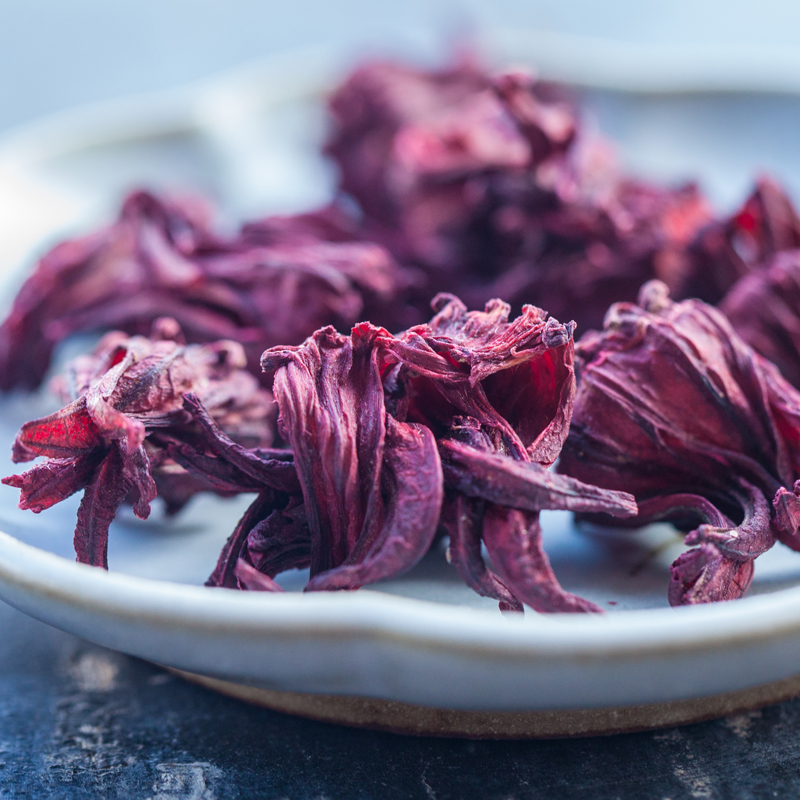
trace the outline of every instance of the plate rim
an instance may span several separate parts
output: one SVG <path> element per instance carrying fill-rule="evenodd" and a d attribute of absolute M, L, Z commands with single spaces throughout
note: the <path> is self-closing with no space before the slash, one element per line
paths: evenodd
<path fill-rule="evenodd" d="M 15 592 L 107 618 L 143 622 L 159 627 L 248 636 L 274 636 L 297 639 L 343 636 L 371 640 L 384 640 L 441 652 L 549 660 L 567 658 L 596 659 L 643 658 L 724 650 L 743 644 L 752 645 L 800 635 L 800 586 L 730 602 L 689 607 L 623 610 L 601 615 L 527 613 L 523 616 L 385 594 L 373 590 L 327 593 L 254 593 L 174 583 L 111 572 L 75 562 L 27 544 L 0 531 L 0 597 L 14 606 Z"/>

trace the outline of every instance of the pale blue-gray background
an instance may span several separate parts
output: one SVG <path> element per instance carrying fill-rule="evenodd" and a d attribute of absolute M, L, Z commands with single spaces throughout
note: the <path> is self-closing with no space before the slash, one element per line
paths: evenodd
<path fill-rule="evenodd" d="M 302 45 L 329 42 L 374 46 L 420 31 L 446 34 L 455 29 L 490 26 L 531 27 L 556 32 L 652 43 L 771 44 L 780 47 L 795 47 L 800 31 L 800 4 L 779 0 L 746 1 L 674 0 L 670 3 L 627 0 L 406 0 L 400 3 L 377 0 L 153 0 L 0 0 L 0 129 L 66 107 L 108 97 L 179 85 L 261 56 Z"/>

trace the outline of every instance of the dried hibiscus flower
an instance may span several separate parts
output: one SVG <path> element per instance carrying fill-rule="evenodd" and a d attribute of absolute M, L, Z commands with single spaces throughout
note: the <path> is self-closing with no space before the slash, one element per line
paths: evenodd
<path fill-rule="evenodd" d="M 725 220 L 714 222 L 703 229 L 688 249 L 683 267 L 685 274 L 669 282 L 674 294 L 679 297 L 696 297 L 710 303 L 717 303 L 738 280 L 761 266 L 779 252 L 800 247 L 800 218 L 787 194 L 774 180 L 764 177 L 757 181 L 756 187 L 739 210 Z"/>
<path fill-rule="evenodd" d="M 273 389 L 279 406 L 282 433 L 291 447 L 303 497 L 272 493 L 262 494 L 234 532 L 209 583 L 213 585 L 276 588 L 269 579 L 290 566 L 311 566 L 309 589 L 355 588 L 409 569 L 425 555 L 436 533 L 443 494 L 440 463 L 433 434 L 423 425 L 400 421 L 385 411 L 378 337 L 390 335 L 384 330 L 363 322 L 346 337 L 329 328 L 321 329 L 299 347 L 274 348 L 263 355 L 264 370 L 274 377 Z"/>
<path fill-rule="evenodd" d="M 800 250 L 787 250 L 779 253 L 761 269 L 755 269 L 740 279 L 722 300 L 719 307 L 726 315 L 739 335 L 758 352 L 778 366 L 784 376 L 795 388 L 800 388 Z"/>
<path fill-rule="evenodd" d="M 642 288 L 638 304 L 618 303 L 609 310 L 603 331 L 586 334 L 578 345 L 580 379 L 571 429 L 558 466 L 562 472 L 605 488 L 624 488 L 636 495 L 640 514 L 632 521 L 637 524 L 668 518 L 692 529 L 685 540 L 696 547 L 679 557 L 672 566 L 669 599 L 674 606 L 742 597 L 752 580 L 754 559 L 780 541 L 800 551 L 800 482 L 800 394 L 782 378 L 775 367 L 756 353 L 736 334 L 722 312 L 700 301 L 671 302 L 665 284 L 653 281 Z"/>
<path fill-rule="evenodd" d="M 525 306 L 520 317 L 509 322 L 509 305 L 497 300 L 488 303 L 484 312 L 469 312 L 457 298 L 443 294 L 433 301 L 438 312 L 428 325 L 418 326 L 384 343 L 396 365 L 391 384 L 396 396 L 398 384 L 403 386 L 401 399 L 395 401 L 409 419 L 422 422 L 436 432 L 447 494 L 442 522 L 450 538 L 449 558 L 465 580 L 477 593 L 497 599 L 503 608 L 520 610 L 523 602 L 539 611 L 598 611 L 595 605 L 561 589 L 542 546 L 538 511 L 546 509 L 605 512 L 621 517 L 635 513 L 635 505 L 625 492 L 609 492 L 558 475 L 546 469 L 557 459 L 569 427 L 574 397 L 573 338 L 574 323 L 563 325 L 534 306 Z M 494 570 L 481 557 L 481 540 L 486 545 Z"/>
<path fill-rule="evenodd" d="M 602 490 L 546 470 L 558 454 L 568 428 L 574 393 L 572 325 L 562 325 L 529 305 L 518 319 L 508 322 L 509 306 L 494 300 L 484 312 L 470 312 L 455 298 L 443 295 L 434 302 L 438 312 L 429 325 L 417 326 L 396 337 L 364 322 L 348 338 L 324 328 L 299 347 L 274 348 L 263 355 L 264 370 L 273 375 L 282 431 L 292 450 L 303 495 L 263 493 L 234 532 L 210 581 L 211 585 L 275 590 L 274 576 L 288 565 L 312 567 L 308 589 L 350 589 L 399 574 L 415 565 L 429 549 L 439 528 L 450 534 L 450 558 L 472 588 L 500 601 L 501 607 L 521 610 L 523 601 L 539 611 L 597 611 L 595 606 L 561 589 L 541 545 L 537 511 L 550 507 L 625 515 L 635 513 L 634 501 L 626 493 Z M 497 574 L 482 560 L 481 539 L 489 549 Z"/>
<path fill-rule="evenodd" d="M 599 325 L 610 301 L 635 298 L 639 286 L 648 279 L 682 280 L 688 268 L 684 251 L 711 218 L 707 203 L 692 184 L 673 191 L 619 178 L 606 143 L 583 132 L 574 108 L 556 88 L 517 71 L 492 76 L 473 61 L 463 60 L 449 68 L 429 72 L 383 61 L 363 65 L 335 92 L 329 104 L 334 128 L 326 149 L 340 167 L 342 191 L 356 199 L 363 213 L 362 231 L 388 246 L 401 261 L 417 264 L 428 274 L 428 291 L 454 290 L 472 304 L 483 304 L 489 297 L 502 296 L 516 308 L 533 299 L 557 317 L 576 318 L 582 328 Z"/>
<path fill-rule="evenodd" d="M 303 226 L 286 217 L 274 220 L 271 229 L 288 231 L 270 246 L 257 243 L 251 234 L 224 240 L 212 232 L 207 215 L 193 201 L 171 202 L 137 191 L 126 199 L 117 222 L 90 236 L 61 244 L 45 255 L 21 289 L 0 332 L 0 389 L 37 387 L 46 373 L 54 346 L 75 332 L 117 329 L 133 334 L 146 334 L 154 320 L 165 315 L 177 320 L 190 343 L 231 339 L 243 344 L 252 371 L 258 374 L 258 358 L 265 347 L 286 341 L 300 341 L 322 324 L 349 326 L 374 304 L 388 303 L 402 274 L 386 251 L 377 244 L 336 238 L 332 225 Z"/>
<path fill-rule="evenodd" d="M 131 501 L 135 515 L 146 519 L 157 492 L 164 494 L 170 510 L 175 511 L 196 491 L 209 490 L 228 495 L 243 491 L 256 491 L 264 488 L 263 470 L 271 451 L 249 450 L 245 447 L 267 447 L 272 440 L 272 396 L 245 369 L 244 351 L 237 342 L 223 341 L 208 345 L 185 345 L 175 320 L 157 320 L 150 339 L 114 331 L 103 338 L 93 354 L 75 360 L 57 387 L 70 403 L 56 414 L 24 424 L 15 440 L 11 457 L 17 464 L 43 456 L 46 460 L 23 474 L 3 479 L 3 483 L 21 489 L 19 508 L 39 512 L 84 489 L 75 532 L 75 548 L 78 561 L 107 568 L 107 540 L 109 526 L 122 502 Z"/>

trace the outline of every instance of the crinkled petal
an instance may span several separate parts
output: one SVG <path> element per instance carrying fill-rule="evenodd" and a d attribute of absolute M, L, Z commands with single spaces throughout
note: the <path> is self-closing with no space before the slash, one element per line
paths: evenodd
<path fill-rule="evenodd" d="M 481 539 L 483 531 L 484 502 L 458 494 L 446 502 L 442 514 L 441 523 L 449 533 L 448 559 L 458 571 L 465 583 L 480 595 L 498 600 L 500 610 L 520 612 L 524 609 L 521 603 L 509 588 L 485 563 L 481 549 Z"/>
<path fill-rule="evenodd" d="M 418 563 L 430 548 L 437 530 L 443 496 L 442 474 L 434 437 L 430 430 L 420 425 L 400 423 L 388 418 L 382 477 L 386 505 L 383 525 L 371 546 L 363 553 L 356 546 L 343 565 L 315 576 L 308 584 L 307 590 L 352 589 L 406 572 Z"/>
<path fill-rule="evenodd" d="M 130 479 L 126 476 L 122 458 L 117 447 L 112 447 L 97 469 L 85 489 L 78 513 L 74 537 L 74 545 L 77 558 L 79 562 L 108 569 L 107 548 L 109 527 L 132 485 Z"/>
<path fill-rule="evenodd" d="M 535 610 L 543 613 L 566 612 L 600 612 L 599 608 L 590 602 L 565 591 L 556 578 L 542 544 L 538 513 L 506 508 L 489 503 L 483 521 L 483 538 L 493 565 L 514 595 Z"/>

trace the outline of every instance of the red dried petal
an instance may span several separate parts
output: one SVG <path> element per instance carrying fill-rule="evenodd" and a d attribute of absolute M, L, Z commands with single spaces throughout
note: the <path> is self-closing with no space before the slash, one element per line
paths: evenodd
<path fill-rule="evenodd" d="M 384 493 L 383 524 L 373 537 L 361 537 L 342 565 L 316 575 L 309 583 L 305 590 L 352 589 L 406 572 L 418 563 L 429 550 L 437 530 L 443 497 L 442 474 L 433 435 L 429 429 L 419 425 L 397 422 L 388 416 L 383 465 L 381 476 Z"/>
<path fill-rule="evenodd" d="M 90 452 L 105 445 L 101 433 L 87 411 L 85 398 L 80 398 L 62 410 L 44 418 L 26 423 L 22 427 L 15 440 L 12 451 L 12 460 L 16 463 L 29 461 L 39 456 L 61 459 Z"/>
<path fill-rule="evenodd" d="M 539 612 L 600 612 L 599 608 L 590 602 L 563 590 L 553 572 L 548 558 L 542 546 L 538 513 L 503 507 L 489 503 L 483 521 L 483 538 L 493 565 L 515 596 Z"/>
<path fill-rule="evenodd" d="M 96 470 L 84 491 L 84 495 L 79 508 L 74 536 L 74 544 L 77 560 L 82 563 L 100 567 L 107 569 L 107 548 L 109 527 L 132 485 L 130 479 L 126 476 L 121 455 L 117 447 L 112 447 L 108 454 Z"/>

